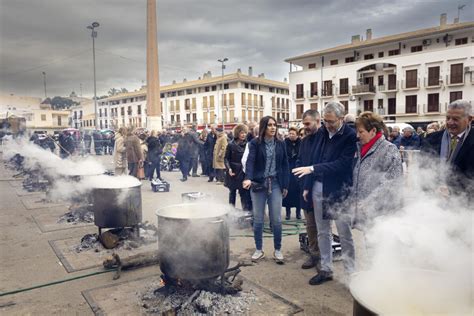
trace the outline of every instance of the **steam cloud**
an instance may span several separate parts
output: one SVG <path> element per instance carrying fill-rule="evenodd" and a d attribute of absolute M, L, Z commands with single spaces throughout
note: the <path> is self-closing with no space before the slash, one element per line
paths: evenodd
<path fill-rule="evenodd" d="M 445 186 L 449 166 L 425 157 L 410 162 L 405 179 L 400 181 L 397 186 L 392 187 L 392 194 L 383 197 L 390 202 L 401 196 L 404 202 L 403 206 L 387 215 L 376 217 L 371 214 L 375 219 L 365 233 L 368 251 L 368 266 L 359 267 L 365 271 L 355 276 L 351 283 L 351 292 L 379 313 L 386 315 L 472 315 L 474 310 L 473 281 L 473 230 L 474 224 L 473 205 L 469 203 L 469 194 L 473 195 L 473 183 L 467 183 L 467 192 L 458 196 L 441 194 L 439 187 Z M 380 202 L 369 200 L 363 202 L 368 205 Z"/>

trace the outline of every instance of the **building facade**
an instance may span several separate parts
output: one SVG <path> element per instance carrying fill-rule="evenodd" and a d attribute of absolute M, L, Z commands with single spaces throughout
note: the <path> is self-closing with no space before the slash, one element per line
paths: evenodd
<path fill-rule="evenodd" d="M 75 97 L 71 97 L 72 100 L 79 104 L 72 106 L 70 109 L 69 126 L 78 129 L 95 129 L 94 101 L 91 99 Z"/>
<path fill-rule="evenodd" d="M 205 73 L 203 77 L 192 81 L 184 80 L 180 83 L 174 83 L 160 88 L 162 113 L 162 124 L 166 129 L 194 124 L 198 124 L 202 127 L 213 123 L 224 124 L 227 128 L 237 123 L 260 120 L 264 115 L 273 115 L 281 125 L 285 125 L 290 117 L 290 99 L 288 83 L 266 79 L 263 74 L 253 77 L 251 67 L 248 74 L 243 74 L 240 70 L 231 74 L 213 77 L 210 72 Z M 146 87 L 135 92 L 120 94 L 99 101 L 98 106 L 100 128 L 116 128 L 123 126 L 145 127 L 147 115 L 146 110 Z"/>
<path fill-rule="evenodd" d="M 446 14 L 442 14 L 439 26 L 410 32 L 377 38 L 372 38 L 372 30 L 368 29 L 365 40 L 358 35 L 352 37 L 351 43 L 286 59 L 291 65 L 292 70 L 289 76 L 292 101 L 292 120 L 299 120 L 305 110 L 312 108 L 320 110 L 324 104 L 332 100 L 342 103 L 348 113 L 358 114 L 363 111 L 372 111 L 384 116 L 385 120 L 396 122 L 420 123 L 444 120 L 448 103 L 458 99 L 472 100 L 474 96 L 474 22 L 469 22 L 448 24 Z"/>

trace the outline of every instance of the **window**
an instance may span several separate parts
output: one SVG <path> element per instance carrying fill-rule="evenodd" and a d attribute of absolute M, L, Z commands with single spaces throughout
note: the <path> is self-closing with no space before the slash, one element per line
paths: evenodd
<path fill-rule="evenodd" d="M 350 63 L 355 61 L 355 58 L 353 57 L 346 57 L 345 59 L 345 63 Z"/>
<path fill-rule="evenodd" d="M 388 90 L 396 90 L 397 85 L 396 74 L 389 74 L 388 77 Z"/>
<path fill-rule="evenodd" d="M 217 86 L 215 85 L 211 87 L 211 89 L 212 91 L 216 91 L 217 90 Z"/>
<path fill-rule="evenodd" d="M 245 89 L 249 89 L 249 84 L 248 83 L 244 83 L 244 85 Z"/>
<path fill-rule="evenodd" d="M 58 126 L 61 126 L 62 124 L 62 117 L 60 116 L 58 116 L 57 119 Z"/>
<path fill-rule="evenodd" d="M 462 91 L 452 91 L 454 92 L 450 92 L 450 103 L 454 102 L 454 101 L 462 99 Z"/>
<path fill-rule="evenodd" d="M 408 95 L 410 96 L 406 96 L 406 109 L 405 113 L 417 113 L 417 95 Z"/>
<path fill-rule="evenodd" d="M 432 94 L 428 94 L 428 103 L 427 101 L 428 107 L 428 112 L 439 112 L 439 95 L 438 93 L 434 93 Z"/>
<path fill-rule="evenodd" d="M 229 104 L 231 107 L 235 105 L 234 94 L 235 93 L 230 93 L 229 96 Z"/>
<path fill-rule="evenodd" d="M 327 80 L 323 82 L 323 87 L 322 96 L 332 96 L 332 80 Z"/>
<path fill-rule="evenodd" d="M 438 66 L 434 67 L 429 67 L 428 70 L 428 86 L 438 86 L 439 84 L 440 71 L 440 67 Z"/>
<path fill-rule="evenodd" d="M 193 93 L 192 89 L 187 89 L 186 92 L 186 94 L 192 94 Z"/>
<path fill-rule="evenodd" d="M 383 52 L 379 52 L 378 55 L 379 58 L 383 58 L 384 56 L 384 52 L 382 51 Z"/>
<path fill-rule="evenodd" d="M 415 69 L 413 70 L 407 70 L 406 73 L 406 88 L 416 88 L 418 87 L 417 76 L 417 70 Z"/>
<path fill-rule="evenodd" d="M 197 121 L 197 114 L 195 113 L 192 114 L 192 119 L 195 124 Z"/>
<path fill-rule="evenodd" d="M 189 111 L 190 109 L 190 99 L 185 99 L 185 111 Z"/>
<path fill-rule="evenodd" d="M 297 104 L 296 107 L 296 118 L 298 119 L 302 119 L 302 117 L 304 110 L 304 105 L 302 104 Z"/>
<path fill-rule="evenodd" d="M 462 38 L 455 39 L 455 43 L 456 47 L 458 45 L 462 45 L 467 44 L 468 40 L 468 38 L 466 37 Z"/>
<path fill-rule="evenodd" d="M 373 100 L 364 100 L 364 111 L 368 111 L 373 112 Z"/>
<path fill-rule="evenodd" d="M 121 116 L 124 116 L 125 114 L 125 108 L 123 107 L 121 107 Z"/>
<path fill-rule="evenodd" d="M 394 49 L 396 50 L 390 50 L 388 53 L 389 56 L 393 56 L 398 55 L 400 54 L 400 50 L 398 49 Z"/>
<path fill-rule="evenodd" d="M 310 69 L 312 69 L 316 68 L 316 63 L 312 63 L 308 65 L 309 70 Z"/>
<path fill-rule="evenodd" d="M 374 55 L 372 54 L 368 54 L 364 55 L 364 60 L 374 59 Z"/>
<path fill-rule="evenodd" d="M 313 97 L 318 95 L 318 83 L 316 82 L 311 82 L 310 85 L 310 97 Z"/>
<path fill-rule="evenodd" d="M 330 61 L 330 65 L 337 65 L 338 63 L 338 59 L 335 59 Z"/>
<path fill-rule="evenodd" d="M 450 80 L 450 84 L 463 83 L 463 63 L 459 63 L 461 64 L 453 64 L 451 65 Z"/>
<path fill-rule="evenodd" d="M 348 102 L 347 100 L 345 101 L 340 101 L 340 103 L 344 106 L 345 110 L 345 114 L 349 113 L 348 112 L 348 108 L 349 110 L 348 106 Z"/>
<path fill-rule="evenodd" d="M 418 46 L 413 46 L 411 47 L 411 51 L 412 53 L 417 52 L 419 52 L 423 50 L 423 46 L 421 45 L 416 45 Z"/>
<path fill-rule="evenodd" d="M 269 91 L 270 93 L 274 93 L 275 92 L 275 88 L 271 87 L 270 86 Z"/>
<path fill-rule="evenodd" d="M 45 114 L 41 114 L 41 121 L 46 121 L 46 115 Z"/>
<path fill-rule="evenodd" d="M 224 89 L 229 89 L 229 84 L 227 83 L 225 84 L 224 85 Z"/>
<path fill-rule="evenodd" d="M 208 86 L 205 87 L 205 92 L 209 92 L 210 91 L 210 87 Z"/>
<path fill-rule="evenodd" d="M 383 75 L 379 75 L 378 78 L 378 86 L 380 86 L 384 85 L 384 77 Z"/>
<path fill-rule="evenodd" d="M 296 87 L 296 99 L 303 99 L 304 97 L 304 85 L 302 84 L 297 84 Z"/>
<path fill-rule="evenodd" d="M 311 110 L 318 110 L 318 103 L 310 103 L 310 106 Z"/>
<path fill-rule="evenodd" d="M 396 98 L 389 98 L 388 101 L 388 114 L 391 115 L 395 115 L 396 113 Z"/>
<path fill-rule="evenodd" d="M 132 114 L 132 107 L 130 106 L 128 106 L 127 112 L 130 117 Z"/>
<path fill-rule="evenodd" d="M 340 89 L 339 94 L 343 95 L 345 94 L 349 94 L 349 89 L 348 78 L 341 78 L 340 81 L 339 86 L 340 84 Z"/>

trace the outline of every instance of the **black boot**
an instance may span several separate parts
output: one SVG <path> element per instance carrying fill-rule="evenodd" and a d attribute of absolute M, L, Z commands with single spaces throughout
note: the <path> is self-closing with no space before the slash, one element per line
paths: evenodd
<path fill-rule="evenodd" d="M 292 219 L 291 218 L 291 208 L 288 208 L 287 206 L 286 211 L 286 215 L 285 219 L 288 220 Z"/>
<path fill-rule="evenodd" d="M 296 210 L 296 217 L 299 221 L 301 218 L 301 210 L 302 209 L 298 208 Z"/>

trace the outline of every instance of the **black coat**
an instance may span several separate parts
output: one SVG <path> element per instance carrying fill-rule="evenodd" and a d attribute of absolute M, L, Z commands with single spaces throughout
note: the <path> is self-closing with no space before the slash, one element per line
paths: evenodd
<path fill-rule="evenodd" d="M 288 161 L 289 169 L 289 183 L 288 192 L 287 196 L 283 200 L 283 207 L 295 207 L 300 208 L 300 191 L 299 187 L 298 178 L 292 174 L 291 170 L 296 167 L 296 164 L 298 157 L 301 141 L 300 137 L 294 142 L 287 138 L 285 140 L 287 157 Z"/>
<path fill-rule="evenodd" d="M 158 137 L 151 136 L 147 138 L 148 154 L 148 161 L 155 163 L 159 162 L 160 160 L 160 156 L 162 152 L 162 145 Z"/>
<path fill-rule="evenodd" d="M 452 175 L 447 178 L 448 185 L 457 190 L 458 189 L 464 191 L 472 200 L 472 192 L 474 184 L 474 129 L 471 127 L 471 131 L 464 141 L 460 150 L 452 163 Z M 441 147 L 441 143 L 444 131 L 445 130 L 440 131 L 429 134 L 425 140 L 421 149 L 423 152 L 431 154 L 438 158 L 440 157 Z"/>
<path fill-rule="evenodd" d="M 355 154 L 357 149 L 356 145 L 357 139 L 355 131 L 350 127 L 344 124 L 342 128 L 330 139 L 327 129 L 323 126 L 317 131 L 315 146 L 311 160 L 314 170 L 312 174 L 307 176 L 305 180 L 304 189 L 309 191 L 310 196 L 311 194 L 313 185 L 316 180 L 322 182 L 323 190 L 323 219 L 331 219 L 335 218 L 337 205 L 341 204 L 348 196 L 352 182 L 352 168 Z"/>
<path fill-rule="evenodd" d="M 204 148 L 206 155 L 207 159 L 211 162 L 212 165 L 214 149 L 217 138 L 217 136 L 212 133 L 209 133 L 204 144 Z"/>
<path fill-rule="evenodd" d="M 188 135 L 185 135 L 178 140 L 178 145 L 176 155 L 176 159 L 179 161 L 184 163 L 190 160 L 191 160 L 191 143 L 192 141 Z"/>
<path fill-rule="evenodd" d="M 259 143 L 257 137 L 249 143 L 249 153 L 246 164 L 246 170 L 245 179 L 258 182 L 264 182 L 264 177 L 266 158 L 266 151 L 264 142 Z M 275 168 L 277 173 L 277 177 L 281 189 L 288 189 L 289 181 L 289 170 L 285 142 L 277 139 L 275 139 L 275 150 L 276 164 Z"/>
<path fill-rule="evenodd" d="M 306 136 L 302 139 L 298 156 L 295 167 L 299 167 L 308 166 L 312 164 L 312 158 L 313 152 L 316 146 L 317 135 L 317 131 L 316 133 Z M 302 195 L 304 188 L 304 182 L 305 178 L 310 177 L 309 175 L 298 179 L 300 192 L 300 204 L 301 208 L 307 211 L 313 211 L 313 206 L 311 196 L 311 192 L 308 197 L 308 201 L 305 201 Z"/>
<path fill-rule="evenodd" d="M 244 153 L 247 142 L 245 141 L 238 143 L 235 141 L 231 141 L 226 148 L 226 151 L 224 161 L 226 168 L 226 175 L 224 184 L 231 190 L 242 188 L 242 183 L 244 179 L 244 175 L 243 168 L 241 161 Z M 235 175 L 230 177 L 229 173 L 230 169 Z"/>

